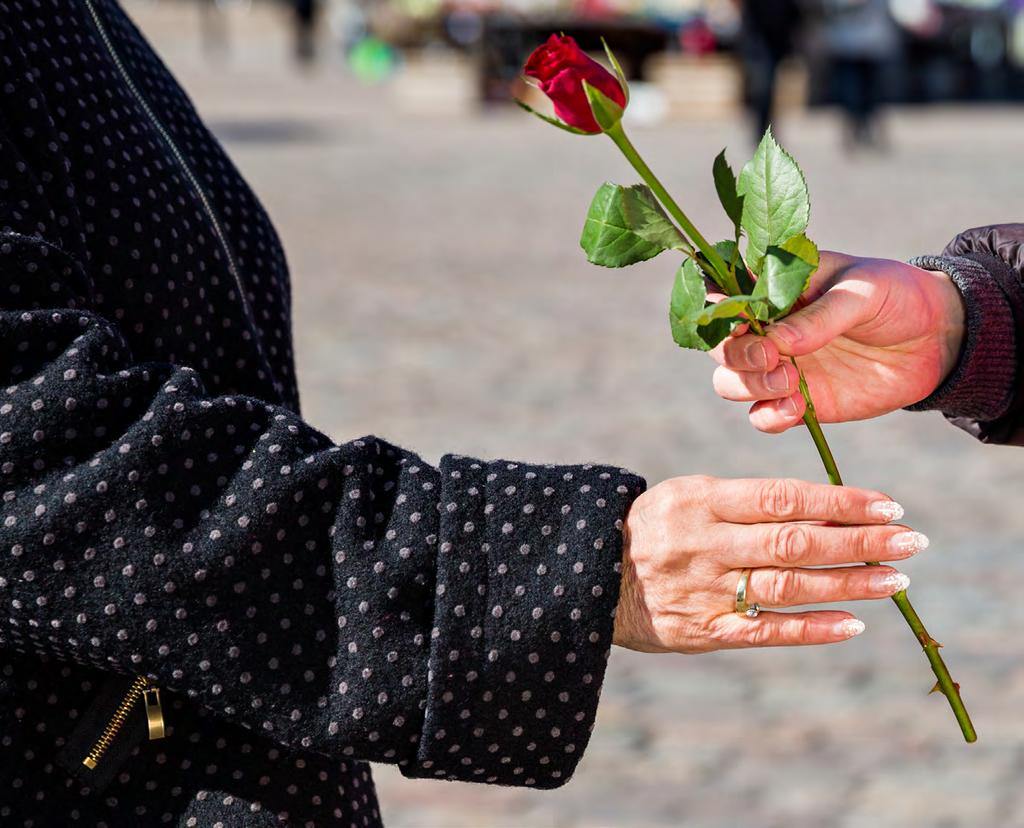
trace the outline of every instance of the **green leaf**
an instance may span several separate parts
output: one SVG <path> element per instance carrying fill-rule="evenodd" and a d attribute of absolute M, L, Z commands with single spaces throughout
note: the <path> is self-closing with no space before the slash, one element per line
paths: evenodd
<path fill-rule="evenodd" d="M 746 313 L 765 312 L 766 302 L 754 300 L 752 296 L 730 297 L 716 304 L 707 304 L 704 277 L 694 259 L 687 259 L 678 270 L 669 309 L 673 340 L 682 347 L 705 351 L 712 349 L 728 336 L 739 325 L 745 321 L 740 314 Z"/>
<path fill-rule="evenodd" d="M 693 259 L 687 258 L 677 271 L 670 302 L 670 321 L 673 339 L 680 347 L 702 350 L 710 349 L 699 334 L 694 317 L 700 314 L 704 307 L 706 296 L 704 277 Z"/>
<path fill-rule="evenodd" d="M 713 178 L 720 201 L 727 215 L 734 224 L 738 238 L 741 226 L 744 200 L 737 190 L 737 180 L 726 159 L 725 149 L 715 158 L 713 165 Z"/>
<path fill-rule="evenodd" d="M 748 294 L 753 291 L 754 283 L 749 274 L 745 263 L 740 253 L 738 245 L 734 240 L 726 240 L 714 244 L 716 250 L 729 266 L 731 272 L 735 274 L 739 288 L 744 293 Z"/>
<path fill-rule="evenodd" d="M 820 262 L 820 256 L 819 251 L 815 243 L 805 236 L 807 235 L 801 234 L 788 240 L 781 245 L 782 249 L 792 253 L 809 264 L 816 270 Z"/>
<path fill-rule="evenodd" d="M 714 248 L 731 267 L 736 265 L 740 258 L 739 249 L 737 243 L 733 240 L 724 240 L 715 244 Z"/>
<path fill-rule="evenodd" d="M 770 246 L 766 253 L 761 275 L 756 284 L 753 293 L 754 297 L 768 300 L 773 308 L 770 318 L 778 318 L 786 314 L 804 291 L 815 268 L 814 265 L 789 251 L 777 246 Z"/>
<path fill-rule="evenodd" d="M 793 158 L 780 147 L 768 129 L 754 156 L 741 172 L 738 184 L 738 193 L 743 197 L 742 226 L 748 237 L 747 262 L 759 276 L 763 259 L 769 246 L 777 246 L 804 232 L 809 221 L 809 196 L 804 176 Z"/>
<path fill-rule="evenodd" d="M 584 80 L 582 85 L 593 115 L 598 125 L 605 131 L 613 129 L 622 120 L 624 109 L 598 89 Z"/>
<path fill-rule="evenodd" d="M 738 319 L 745 314 L 753 314 L 752 307 L 756 305 L 763 305 L 763 302 L 758 302 L 757 297 L 749 295 L 739 295 L 729 297 L 713 304 L 709 304 L 695 320 L 698 325 L 708 325 L 715 319 Z"/>
<path fill-rule="evenodd" d="M 578 135 L 590 135 L 596 133 L 590 133 L 572 126 L 556 118 L 542 114 L 534 109 L 524 102 L 518 99 L 514 99 L 516 104 L 529 113 L 549 124 L 559 128 L 567 132 Z"/>
<path fill-rule="evenodd" d="M 687 241 L 666 215 L 647 186 L 638 184 L 628 187 L 605 183 L 597 191 L 588 211 L 580 242 L 591 263 L 607 267 L 623 267 L 652 258 L 665 250 L 686 248 Z"/>
<path fill-rule="evenodd" d="M 731 319 L 717 319 L 706 325 L 698 325 L 697 334 L 702 343 L 702 350 L 711 350 L 728 337 L 737 326 L 743 323 L 742 319 L 735 318 Z"/>

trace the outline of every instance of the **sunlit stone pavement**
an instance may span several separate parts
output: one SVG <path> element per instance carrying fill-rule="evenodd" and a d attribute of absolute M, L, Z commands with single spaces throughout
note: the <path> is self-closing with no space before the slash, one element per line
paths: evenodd
<path fill-rule="evenodd" d="M 603 179 L 633 180 L 606 140 L 572 138 L 511 111 L 443 118 L 399 111 L 390 87 L 360 88 L 335 59 L 305 75 L 290 67 L 284 31 L 273 14 L 230 7 L 230 51 L 217 58 L 203 55 L 194 5 L 133 3 L 127 6 L 166 57 L 275 219 L 293 267 L 297 348 L 306 419 L 339 440 L 373 432 L 418 451 L 431 462 L 447 451 L 541 461 L 605 461 L 629 466 L 653 481 L 685 473 L 822 477 L 806 434 L 767 438 L 747 427 L 744 409 L 713 397 L 706 358 L 677 350 L 669 336 L 666 313 L 673 264 L 666 258 L 623 272 L 587 266 L 576 240 L 588 198 Z M 927 695 L 931 672 L 894 607 L 887 602 L 857 608 L 869 628 L 861 638 L 833 648 L 675 657 L 613 653 L 596 733 L 575 779 L 561 791 L 541 792 L 405 780 L 388 767 L 376 772 L 386 820 L 392 828 L 665 826 L 789 828 L 985 827 L 1024 826 L 1024 559 L 1024 451 L 978 445 L 935 415 L 898 414 L 873 423 L 834 427 L 829 432 L 848 481 L 883 488 L 907 506 L 908 522 L 932 537 L 932 548 L 904 567 L 914 580 L 911 592 L 962 686 L 981 737 L 966 747 L 941 697 Z M 964 227 L 1024 218 L 1021 164 L 1024 118 L 1018 109 L 963 109 L 895 112 L 890 120 L 891 153 L 847 158 L 829 114 L 783 122 L 779 134 L 805 166 L 813 199 L 811 233 L 824 247 L 895 258 L 936 251 Z M 710 159 L 726 144 L 737 163 L 751 150 L 738 123 L 674 124 L 636 131 L 635 138 L 699 224 L 724 232 L 710 179 Z"/>

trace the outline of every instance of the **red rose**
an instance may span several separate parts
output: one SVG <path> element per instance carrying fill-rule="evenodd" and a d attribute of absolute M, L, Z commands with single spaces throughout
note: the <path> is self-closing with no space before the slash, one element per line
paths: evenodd
<path fill-rule="evenodd" d="M 595 118 L 583 85 L 584 81 L 605 95 L 620 107 L 626 108 L 626 96 L 618 79 L 600 64 L 589 57 L 580 49 L 572 37 L 552 34 L 548 41 L 533 52 L 526 63 L 524 74 L 539 81 L 539 87 L 553 103 L 556 114 L 567 124 L 588 133 L 595 134 L 603 131 Z"/>

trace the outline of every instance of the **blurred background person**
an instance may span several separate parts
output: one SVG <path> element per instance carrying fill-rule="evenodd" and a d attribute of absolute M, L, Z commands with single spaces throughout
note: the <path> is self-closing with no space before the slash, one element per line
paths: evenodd
<path fill-rule="evenodd" d="M 309 64 L 315 59 L 316 51 L 316 33 L 319 14 L 319 0 L 290 0 L 292 6 L 293 20 L 295 35 L 295 56 L 300 64 Z"/>
<path fill-rule="evenodd" d="M 203 48 L 209 56 L 214 57 L 222 54 L 227 46 L 227 29 L 220 0 L 198 0 L 200 23 L 200 38 Z"/>
<path fill-rule="evenodd" d="M 900 33 L 890 13 L 888 0 L 825 0 L 825 42 L 830 64 L 835 99 L 846 115 L 846 141 L 849 146 L 882 146 L 882 136 L 877 117 L 883 96 L 882 69 L 885 64 L 895 59 L 900 49 Z"/>
<path fill-rule="evenodd" d="M 756 144 L 772 122 L 780 63 L 794 53 L 795 35 L 803 19 L 802 10 L 797 0 L 743 0 L 740 51 L 744 72 L 744 84 L 746 101 L 753 118 Z"/>

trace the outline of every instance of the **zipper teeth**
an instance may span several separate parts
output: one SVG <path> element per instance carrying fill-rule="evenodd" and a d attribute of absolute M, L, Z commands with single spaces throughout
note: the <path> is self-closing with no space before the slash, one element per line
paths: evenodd
<path fill-rule="evenodd" d="M 141 676 L 136 678 L 113 714 L 103 732 L 87 755 L 83 762 L 87 767 L 94 768 L 102 758 L 122 728 L 132 708 L 150 682 L 146 677 Z"/>
<path fill-rule="evenodd" d="M 253 329 L 253 338 L 260 357 L 275 388 L 277 384 L 256 329 L 255 320 L 240 273 L 237 268 L 233 254 L 214 209 L 204 189 L 172 137 L 157 116 L 127 70 L 91 0 L 83 1 L 100 36 L 118 71 L 134 97 L 164 141 L 185 176 L 194 189 L 210 221 L 226 259 L 228 268 L 235 281 L 244 313 Z"/>

